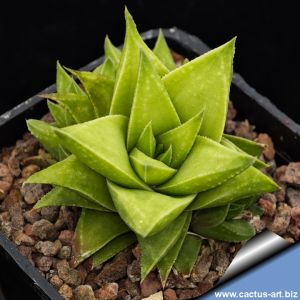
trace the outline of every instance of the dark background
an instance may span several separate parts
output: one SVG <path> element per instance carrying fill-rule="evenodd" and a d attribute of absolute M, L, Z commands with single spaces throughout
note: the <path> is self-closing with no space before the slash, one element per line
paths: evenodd
<path fill-rule="evenodd" d="M 42 0 L 44 1 L 29 0 L 25 1 L 11 1 L 0 4 L 0 46 L 2 74 L 0 112 L 4 112 L 54 82 L 55 78 L 55 62 L 58 58 L 67 67 L 78 68 L 103 54 L 102 43 L 107 32 L 115 44 L 122 44 L 124 32 L 124 24 L 123 11 L 125 2 L 133 15 L 140 31 L 144 31 L 151 28 L 176 26 L 198 36 L 213 48 L 234 36 L 238 35 L 235 69 L 257 90 L 268 97 L 293 118 L 300 123 L 300 115 L 295 107 L 299 102 L 300 64 L 298 43 L 300 30 L 297 1 L 236 1 L 214 0 L 206 1 L 196 0 L 176 1 L 172 0 L 150 1 L 136 0 L 128 1 L 106 0 L 91 1 L 63 0 L 57 1 Z"/>

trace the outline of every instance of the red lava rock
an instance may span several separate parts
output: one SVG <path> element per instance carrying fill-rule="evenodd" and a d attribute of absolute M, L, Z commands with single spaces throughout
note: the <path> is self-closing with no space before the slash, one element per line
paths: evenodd
<path fill-rule="evenodd" d="M 72 244 L 74 233 L 74 231 L 68 230 L 65 230 L 61 231 L 58 237 L 58 239 L 63 243 L 61 244 L 66 245 L 71 246 Z"/>
<path fill-rule="evenodd" d="M 39 171 L 40 171 L 40 167 L 36 165 L 32 164 L 30 164 L 23 168 L 22 172 L 22 176 L 23 178 L 27 178 L 31 176 L 33 174 Z"/>
<path fill-rule="evenodd" d="M 167 289 L 163 292 L 163 295 L 165 300 L 176 300 L 177 298 L 176 292 L 172 289 L 169 288 Z"/>
<path fill-rule="evenodd" d="M 18 231 L 13 232 L 12 237 L 13 241 L 16 245 L 20 245 L 22 244 L 28 246 L 33 246 L 35 244 L 35 240 L 29 236 L 22 232 L 22 230 L 18 230 Z"/>
<path fill-rule="evenodd" d="M 63 280 L 60 279 L 58 275 L 53 275 L 50 280 L 50 283 L 57 289 L 59 289 L 63 284 Z"/>
<path fill-rule="evenodd" d="M 88 285 L 80 285 L 74 289 L 73 296 L 73 300 L 93 300 L 95 299 L 93 289 Z"/>
<path fill-rule="evenodd" d="M 211 266 L 213 260 L 213 256 L 211 254 L 209 247 L 203 247 L 201 254 L 198 258 L 196 263 L 191 273 L 191 278 L 193 282 L 199 282 L 203 280 L 204 278 L 208 273 Z"/>
<path fill-rule="evenodd" d="M 178 274 L 176 275 L 172 272 L 171 272 L 166 283 L 166 288 L 170 288 L 189 289 L 195 288 L 196 286 L 194 283 L 187 279 L 183 277 Z"/>
<path fill-rule="evenodd" d="M 13 229 L 17 229 L 15 230 L 21 229 L 24 224 L 24 219 L 21 205 L 22 197 L 19 190 L 16 189 L 12 189 L 9 193 L 5 200 L 5 204 L 8 210 L 11 217 L 11 221 Z"/>
<path fill-rule="evenodd" d="M 27 204 L 32 205 L 36 203 L 39 200 L 45 195 L 45 192 L 43 188 L 42 184 L 35 184 L 27 183 L 29 184 L 24 184 L 21 189 L 21 192 L 24 198 L 24 200 Z"/>
<path fill-rule="evenodd" d="M 32 209 L 33 210 L 29 210 L 25 212 L 24 213 L 23 215 L 26 221 L 32 224 L 41 219 L 41 216 L 40 215 L 36 210 Z"/>
<path fill-rule="evenodd" d="M 161 282 L 157 275 L 153 272 L 150 272 L 148 275 L 141 284 L 141 293 L 142 297 L 148 297 L 153 294 L 157 292 L 162 289 Z"/>
<path fill-rule="evenodd" d="M 103 285 L 100 289 L 96 290 L 94 295 L 97 300 L 113 300 L 117 299 L 118 293 L 118 284 L 114 282 L 110 283 L 107 283 Z"/>
<path fill-rule="evenodd" d="M 292 162 L 287 166 L 285 174 L 280 178 L 285 182 L 290 184 L 296 187 L 300 187 L 300 162 Z"/>
<path fill-rule="evenodd" d="M 131 262 L 132 258 L 132 254 L 130 249 L 126 249 L 115 256 L 113 260 L 105 264 L 103 268 L 99 274 L 96 279 L 96 283 L 100 286 L 104 283 L 109 282 L 113 282 L 118 280 L 121 279 L 126 276 L 127 272 L 127 265 Z"/>
<path fill-rule="evenodd" d="M 124 281 L 125 288 L 129 295 L 132 297 L 140 296 L 141 294 L 140 284 L 135 282 L 133 282 L 127 278 Z"/>
<path fill-rule="evenodd" d="M 51 206 L 49 207 L 45 207 L 41 208 L 40 215 L 41 213 L 42 218 L 47 220 L 51 222 L 55 222 L 58 216 L 59 212 L 59 207 L 55 206 Z"/>
<path fill-rule="evenodd" d="M 258 202 L 258 205 L 264 210 L 264 214 L 268 216 L 274 216 L 274 215 L 276 211 L 276 204 L 266 199 L 262 198 L 260 198 Z"/>
<path fill-rule="evenodd" d="M 59 289 L 58 291 L 61 296 L 66 300 L 71 300 L 73 296 L 73 292 L 71 287 L 69 285 L 65 284 L 63 284 Z"/>
<path fill-rule="evenodd" d="M 80 285 L 81 281 L 81 279 L 78 271 L 74 269 L 71 268 L 66 260 L 63 260 L 59 262 L 58 261 L 57 266 L 58 276 L 66 283 L 75 286 Z"/>
<path fill-rule="evenodd" d="M 300 191 L 292 188 L 288 188 L 287 191 L 287 199 L 289 204 L 293 207 L 300 207 Z"/>
<path fill-rule="evenodd" d="M 69 246 L 62 246 L 59 252 L 58 257 L 62 259 L 69 259 L 71 256 L 71 247 Z"/>
<path fill-rule="evenodd" d="M 58 234 L 58 233 L 55 227 L 52 223 L 47 220 L 43 219 L 40 220 L 35 222 L 32 229 L 33 231 L 33 235 L 34 235 L 42 240 L 54 240 L 57 238 Z"/>
<path fill-rule="evenodd" d="M 260 133 L 257 138 L 256 140 L 257 142 L 265 145 L 263 152 L 264 157 L 269 161 L 273 160 L 275 156 L 275 152 L 274 145 L 272 141 L 272 140 L 268 134 L 264 133 Z"/>
<path fill-rule="evenodd" d="M 295 223 L 299 226 L 300 226 L 300 207 L 293 207 L 291 210 L 291 217 Z"/>
<path fill-rule="evenodd" d="M 52 265 L 52 261 L 51 257 L 43 256 L 37 256 L 34 261 L 35 261 L 36 265 L 40 271 L 44 272 L 48 272 L 50 269 Z"/>
<path fill-rule="evenodd" d="M 33 235 L 32 230 L 32 225 L 30 224 L 26 224 L 23 229 L 23 231 L 26 235 L 31 236 Z"/>
<path fill-rule="evenodd" d="M 60 241 L 58 240 L 54 241 L 56 242 L 46 241 L 40 241 L 36 243 L 35 248 L 37 251 L 46 256 L 55 256 L 60 251 L 62 246 Z"/>
<path fill-rule="evenodd" d="M 4 198 L 11 187 L 13 182 L 13 177 L 7 165 L 0 163 L 0 200 Z"/>
<path fill-rule="evenodd" d="M 290 222 L 291 214 L 291 209 L 288 205 L 284 203 L 285 204 L 280 205 L 278 208 L 275 216 L 273 222 L 267 225 L 268 229 L 280 235 L 285 233 L 287 229 Z"/>
<path fill-rule="evenodd" d="M 251 125 L 248 121 L 249 120 L 246 120 L 242 122 L 237 122 L 235 130 L 235 134 L 238 136 L 243 137 L 248 139 L 253 140 L 256 138 L 256 134 L 254 131 L 255 126 Z"/>
<path fill-rule="evenodd" d="M 134 260 L 131 264 L 128 265 L 127 270 L 127 274 L 129 278 L 132 282 L 135 282 L 140 281 L 141 277 L 141 269 L 140 262 L 138 260 Z"/>

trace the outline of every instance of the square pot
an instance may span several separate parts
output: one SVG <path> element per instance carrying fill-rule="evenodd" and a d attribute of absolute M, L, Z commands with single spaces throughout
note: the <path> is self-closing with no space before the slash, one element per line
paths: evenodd
<path fill-rule="evenodd" d="M 241 76 L 235 73 L 233 76 L 233 81 L 230 98 L 237 109 L 238 113 L 238 119 L 248 119 L 250 123 L 255 124 L 258 131 L 268 133 L 272 138 L 277 151 L 277 163 L 284 163 L 300 160 L 300 126 L 280 111 L 265 97 L 261 95 L 248 85 Z M 0 234 L 0 281 L 3 286 L 10 286 L 11 295 L 8 299 L 17 299 L 21 297 L 27 299 L 62 299 L 58 293 L 46 279 L 32 266 L 28 260 L 19 253 L 15 245 L 2 234 Z M 34 96 L 17 106 L 0 117 L 0 132 L 1 136 L 0 147 L 13 145 L 18 138 L 27 131 L 25 120 L 31 118 L 40 119 L 47 111 L 46 101 L 36 96 Z M 208 46 L 203 43 L 199 38 L 188 34 L 176 28 L 163 30 L 170 48 L 190 59 L 200 55 L 209 50 Z M 158 30 L 151 30 L 141 34 L 145 41 L 151 46 L 153 46 L 158 35 Z M 92 62 L 81 70 L 92 70 L 103 61 L 103 57 Z M 55 84 L 40 92 L 43 94 L 50 93 L 55 91 Z"/>

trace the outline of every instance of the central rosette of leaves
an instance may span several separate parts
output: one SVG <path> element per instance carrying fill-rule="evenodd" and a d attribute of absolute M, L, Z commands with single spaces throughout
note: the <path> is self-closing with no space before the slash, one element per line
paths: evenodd
<path fill-rule="evenodd" d="M 95 264 L 101 263 L 138 239 L 141 246 L 142 280 L 157 265 L 164 283 L 174 263 L 178 271 L 187 274 L 191 271 L 201 244 L 200 236 L 237 242 L 251 237 L 255 232 L 247 222 L 233 218 L 250 205 L 262 193 L 276 189 L 276 184 L 258 169 L 266 165 L 256 157 L 261 153 L 262 147 L 254 142 L 223 134 L 226 116 L 232 72 L 235 39 L 177 68 L 172 58 L 164 38 L 161 33 L 153 52 L 148 48 L 139 35 L 131 16 L 126 12 L 126 37 L 122 53 L 107 40 L 105 46 L 106 58 L 103 64 L 91 72 L 68 70 L 82 83 L 81 88 L 58 63 L 57 73 L 57 93 L 43 96 L 56 102 L 48 102 L 49 108 L 55 120 L 55 124 L 47 124 L 41 121 L 31 120 L 27 122 L 30 130 L 59 162 L 33 175 L 26 182 L 51 184 L 55 187 L 39 201 L 36 208 L 52 205 L 78 206 L 83 208 L 75 236 L 76 257 L 79 262 L 93 255 Z"/>

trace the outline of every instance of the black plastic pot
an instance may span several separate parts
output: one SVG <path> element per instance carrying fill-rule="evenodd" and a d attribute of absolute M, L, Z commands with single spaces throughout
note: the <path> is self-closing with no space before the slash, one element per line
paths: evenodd
<path fill-rule="evenodd" d="M 246 83 L 240 75 L 234 74 L 231 92 L 231 99 L 238 111 L 238 118 L 243 119 L 247 118 L 251 123 L 256 125 L 258 132 L 266 132 L 273 138 L 277 152 L 277 162 L 284 163 L 291 161 L 300 160 L 300 126 L 298 125 L 275 107 L 269 100 L 261 95 Z M 12 299 L 61 299 L 58 293 L 23 256 L 19 253 L 14 244 L 0 233 L 0 281 L 3 288 L 10 291 L 7 295 L 7 300 Z M 0 117 L 0 132 L 1 136 L 0 147 L 4 146 L 13 145 L 17 139 L 21 137 L 26 130 L 25 120 L 31 118 L 40 119 L 47 111 L 46 103 L 38 97 L 34 96 L 1 116 Z M 176 28 L 163 30 L 171 48 L 189 58 L 193 58 L 209 50 L 209 49 L 201 40 L 182 31 Z M 158 34 L 158 30 L 150 30 L 142 35 L 149 45 L 153 46 Z M 91 70 L 101 63 L 104 58 L 99 58 L 82 69 L 87 70 Z M 43 94 L 55 91 L 55 85 L 53 85 L 41 92 Z"/>

